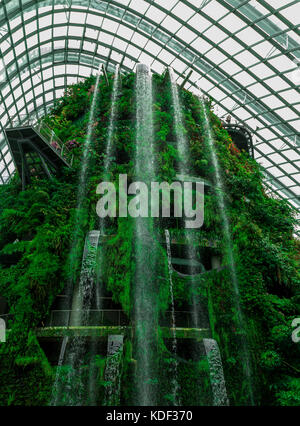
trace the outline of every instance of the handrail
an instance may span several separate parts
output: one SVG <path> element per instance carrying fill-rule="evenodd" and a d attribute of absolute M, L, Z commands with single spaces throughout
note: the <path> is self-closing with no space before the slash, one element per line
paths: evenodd
<path fill-rule="evenodd" d="M 88 319 L 86 326 L 97 326 L 101 325 L 106 326 L 118 326 L 120 327 L 129 325 L 129 320 L 125 312 L 119 309 L 104 309 L 100 310 L 95 309 L 81 310 L 81 314 L 89 314 L 84 316 Z M 45 327 L 72 327 L 70 321 L 72 313 L 79 313 L 75 310 L 51 310 L 49 320 L 45 322 Z M 193 328 L 193 313 L 190 311 L 174 311 L 176 327 Z M 159 322 L 162 327 L 172 327 L 173 311 L 166 311 L 162 316 Z M 5 321 L 14 319 L 14 314 L 5 314 L 0 315 Z"/>
<path fill-rule="evenodd" d="M 85 319 L 84 321 L 86 326 L 90 326 L 102 324 L 108 325 L 119 326 L 124 326 L 128 324 L 128 318 L 123 310 L 105 309 L 100 310 L 94 309 L 90 309 L 88 310 L 52 310 L 50 314 L 50 319 L 47 325 L 48 327 L 63 326 L 67 327 L 72 326 L 72 314 L 81 313 Z"/>
<path fill-rule="evenodd" d="M 11 129 L 19 127 L 30 126 L 42 136 L 46 139 L 46 141 L 50 147 L 54 150 L 66 161 L 71 165 L 73 164 L 73 155 L 66 143 L 63 143 L 55 133 L 42 119 L 38 119 L 34 117 L 20 115 L 20 118 L 11 120 L 9 119 L 5 127 L 7 129 Z"/>
<path fill-rule="evenodd" d="M 88 320 L 86 325 L 97 325 L 101 324 L 106 325 L 123 326 L 128 324 L 129 320 L 124 311 L 119 309 L 104 309 L 100 310 L 94 309 L 80 311 Z M 48 324 L 48 326 L 69 326 L 72 315 L 78 313 L 79 310 L 51 310 L 50 317 Z M 193 323 L 193 313 L 190 311 L 174 311 L 176 323 L 176 326 L 189 328 Z M 172 311 L 166 311 L 162 316 L 159 322 L 160 322 L 162 326 L 172 326 Z"/>

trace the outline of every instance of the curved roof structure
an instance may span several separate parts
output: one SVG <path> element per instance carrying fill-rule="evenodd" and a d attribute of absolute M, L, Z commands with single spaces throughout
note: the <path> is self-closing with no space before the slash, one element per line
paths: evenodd
<path fill-rule="evenodd" d="M 187 89 L 198 92 L 199 86 L 204 94 L 212 98 L 216 113 L 220 118 L 231 114 L 232 120 L 249 128 L 253 136 L 255 158 L 264 166 L 266 183 L 271 190 L 299 209 L 300 203 L 300 131 L 299 108 L 300 59 L 299 28 L 300 5 L 298 0 L 108 0 L 1 0 L 0 7 L 0 183 L 4 183 L 13 172 L 14 166 L 4 138 L 3 129 L 10 118 L 21 120 L 33 115 L 42 116 L 56 99 L 63 95 L 65 87 L 97 71 L 101 62 L 111 71 L 119 64 L 123 71 L 132 71 L 138 62 L 149 64 L 154 72 L 162 73 L 167 65 L 174 69 L 177 81 Z"/>

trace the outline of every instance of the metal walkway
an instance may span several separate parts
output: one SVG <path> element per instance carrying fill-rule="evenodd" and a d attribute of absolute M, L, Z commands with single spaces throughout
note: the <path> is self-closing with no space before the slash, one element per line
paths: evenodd
<path fill-rule="evenodd" d="M 62 167 L 72 167 L 73 155 L 67 147 L 45 123 L 35 121 L 29 118 L 19 121 L 12 121 L 5 129 L 5 133 L 14 162 L 22 181 L 22 185 L 23 189 L 31 181 L 31 177 L 35 176 L 42 177 L 46 176 L 50 178 L 53 174 L 57 173 Z"/>

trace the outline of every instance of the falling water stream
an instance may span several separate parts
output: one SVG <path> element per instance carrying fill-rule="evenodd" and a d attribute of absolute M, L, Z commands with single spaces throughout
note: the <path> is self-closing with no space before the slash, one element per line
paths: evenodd
<path fill-rule="evenodd" d="M 226 207 L 224 197 L 224 188 L 221 176 L 219 161 L 218 160 L 210 123 L 204 101 L 203 96 L 199 96 L 199 101 L 204 113 L 204 129 L 208 143 L 208 148 L 209 154 L 214 171 L 214 183 L 216 187 L 216 192 L 218 205 L 223 227 L 223 232 L 226 245 L 226 253 L 228 257 L 228 262 L 234 294 L 234 299 L 235 309 L 237 313 L 237 319 L 238 325 L 243 335 L 241 337 L 241 346 L 242 362 L 244 370 L 244 374 L 247 380 L 250 402 L 254 406 L 254 398 L 252 386 L 252 379 L 251 364 L 247 340 L 245 334 L 245 325 L 240 303 L 240 296 L 235 262 L 234 258 L 232 241 L 228 218 L 226 212 Z"/>
<path fill-rule="evenodd" d="M 117 66 L 115 72 L 114 81 L 111 98 L 111 103 L 110 116 L 106 144 L 104 164 L 103 180 L 106 180 L 110 171 L 113 158 L 113 140 L 117 110 L 117 100 L 119 92 L 119 66 Z M 102 274 L 104 258 L 103 246 L 101 244 L 101 237 L 105 236 L 106 228 L 104 220 L 100 219 L 99 222 L 99 227 L 100 231 L 93 231 L 98 233 L 98 240 L 97 245 L 98 249 L 97 258 L 97 266 L 93 284 L 90 291 L 93 291 L 93 286 L 95 291 L 96 309 L 100 313 L 103 308 L 102 303 L 103 288 L 102 281 Z M 97 377 L 98 367 L 96 362 L 97 348 L 97 338 L 92 337 L 89 344 L 90 360 L 89 366 L 88 389 L 88 401 L 89 405 L 97 405 L 97 390 L 98 386 L 97 381 Z M 119 366 L 120 362 L 120 353 L 107 361 L 107 365 L 105 374 L 107 382 L 111 384 L 106 388 L 111 390 L 111 392 L 114 396 L 114 401 L 119 401 L 120 397 L 120 388 L 116 379 L 113 375 L 120 376 Z M 110 399 L 105 398 L 108 405 L 112 405 Z M 114 383 L 116 386 L 112 387 Z"/>
<path fill-rule="evenodd" d="M 211 385 L 213 393 L 213 406 L 228 406 L 229 404 L 226 388 L 222 363 L 219 347 L 215 339 L 209 339 L 205 338 L 203 341 L 208 361 L 210 373 L 210 377 Z"/>
<path fill-rule="evenodd" d="M 86 243 L 83 254 L 83 258 L 80 281 L 79 288 L 79 301 L 78 312 L 74 311 L 78 317 L 75 317 L 77 321 L 76 325 L 81 326 L 90 325 L 90 310 L 92 309 L 93 301 L 93 296 L 98 293 L 99 284 L 96 278 L 96 274 L 98 257 L 98 250 L 100 238 L 100 231 L 96 230 L 89 232 L 86 239 Z M 97 374 L 97 366 L 95 363 L 95 359 L 97 351 L 97 339 L 91 335 L 89 344 L 84 339 L 80 338 L 82 340 L 76 344 L 82 343 L 84 348 L 89 349 L 90 358 L 89 365 L 88 387 L 87 402 L 90 405 L 96 405 L 96 390 L 97 386 L 96 382 Z M 72 312 L 73 314 L 75 306 L 74 306 Z"/>
<path fill-rule="evenodd" d="M 115 71 L 113 87 L 111 97 L 111 101 L 110 116 L 106 144 L 104 164 L 103 180 L 107 180 L 112 164 L 114 148 L 113 143 L 117 110 L 117 100 L 119 92 L 119 66 L 117 66 Z M 121 354 L 119 353 L 108 358 L 105 373 L 105 379 L 109 384 L 106 388 L 105 405 L 113 405 L 113 401 L 118 405 L 120 398 L 120 366 Z M 104 257 L 104 247 L 101 243 L 101 237 L 105 236 L 106 230 L 105 220 L 101 219 L 99 220 L 100 238 L 100 244 L 98 244 L 97 270 L 95 282 L 96 309 L 100 312 L 103 309 L 102 302 L 103 291 L 102 276 Z M 96 399 L 97 391 L 97 377 L 98 367 L 95 361 L 97 353 L 97 339 L 92 337 L 90 344 L 90 348 L 91 359 L 89 367 L 89 380 L 88 385 L 89 401 L 89 405 L 96 405 L 97 403 Z M 108 341 L 110 342 L 111 335 L 109 336 Z"/>
<path fill-rule="evenodd" d="M 74 291 L 73 286 L 76 278 L 75 274 L 76 268 L 76 264 L 78 257 L 78 249 L 81 237 L 82 224 L 84 215 L 84 205 L 86 198 L 87 184 L 91 155 L 90 155 L 94 125 L 95 113 L 99 91 L 100 71 L 100 66 L 96 80 L 94 92 L 92 100 L 87 129 L 87 134 L 83 146 L 83 151 L 80 166 L 77 196 L 77 202 L 74 223 L 74 231 L 72 237 L 71 248 L 68 261 L 69 265 L 70 279 L 67 285 L 67 295 L 69 300 L 72 299 Z"/>
<path fill-rule="evenodd" d="M 154 138 L 153 115 L 153 104 L 152 79 L 149 68 L 143 64 L 137 64 L 136 89 L 136 142 L 135 165 L 135 173 L 138 178 L 143 178 L 143 182 L 151 182 L 155 177 Z"/>
<path fill-rule="evenodd" d="M 81 405 L 85 398 L 83 373 L 84 359 L 86 348 L 86 341 L 85 337 L 75 336 L 69 340 L 68 345 L 64 338 L 61 350 L 60 363 L 58 367 L 58 373 L 54 385 L 51 405 Z M 81 273 L 78 290 L 73 300 L 73 304 L 70 321 L 70 326 L 84 326 L 89 324 L 89 319 L 95 278 L 96 258 L 99 236 L 99 231 L 92 231 L 87 234 L 84 248 Z M 62 374 L 63 355 L 65 359 L 64 365 L 67 366 L 67 374 Z"/>
<path fill-rule="evenodd" d="M 114 80 L 113 88 L 111 98 L 111 107 L 109 125 L 108 130 L 108 134 L 106 144 L 105 156 L 104 167 L 104 177 L 108 174 L 110 170 L 113 157 L 113 140 L 117 111 L 117 100 L 119 92 L 119 65 L 117 65 L 115 73 Z"/>
<path fill-rule="evenodd" d="M 112 335 L 108 337 L 107 360 L 105 372 L 105 380 L 108 384 L 105 389 L 105 395 L 104 402 L 106 406 L 114 406 L 119 405 L 120 401 L 121 383 L 121 367 L 122 357 L 123 339 L 123 335 Z"/>
<path fill-rule="evenodd" d="M 117 112 L 117 101 L 119 93 L 120 84 L 119 77 L 119 66 L 118 64 L 115 71 L 113 87 L 111 97 L 110 119 L 109 120 L 108 132 L 106 140 L 105 157 L 104 162 L 103 181 L 107 180 L 111 168 L 113 157 L 114 151 L 113 140 L 115 128 Z M 101 278 L 101 274 L 103 267 L 104 256 L 103 250 L 101 250 L 99 254 L 97 272 L 98 274 L 96 292 L 96 305 L 98 310 L 102 310 L 101 301 L 102 291 Z M 99 218 L 99 223 L 100 235 L 104 236 L 106 231 L 105 220 Z"/>
<path fill-rule="evenodd" d="M 67 336 L 63 338 L 63 341 L 61 346 L 59 358 L 58 363 L 58 367 L 57 367 L 55 379 L 52 391 L 52 394 L 51 405 L 56 406 L 58 403 L 58 398 L 60 390 L 60 380 L 61 368 L 63 364 L 65 356 L 65 353 L 68 342 L 69 337 Z"/>
<path fill-rule="evenodd" d="M 172 68 L 169 68 L 170 80 L 171 80 L 172 102 L 174 117 L 175 131 L 177 148 L 179 155 L 179 173 L 183 180 L 188 179 L 191 168 L 190 161 L 190 153 L 183 123 L 182 112 L 177 85 L 174 76 Z M 194 276 L 192 273 L 190 279 L 192 290 L 192 303 L 193 309 L 192 313 L 193 319 L 193 324 L 195 328 L 200 328 L 199 319 L 201 315 L 201 308 L 196 295 L 196 284 Z M 185 230 L 185 236 L 187 244 L 187 255 L 190 260 L 196 259 L 196 250 L 194 236 L 190 230 Z"/>
<path fill-rule="evenodd" d="M 177 147 L 180 159 L 179 168 L 180 174 L 187 178 L 191 169 L 190 164 L 190 154 L 188 146 L 188 141 L 185 134 L 185 130 L 183 124 L 182 112 L 177 85 L 174 78 L 173 70 L 169 68 L 171 84 L 173 107 L 174 113 L 175 131 L 177 143 Z M 227 405 L 228 402 L 221 359 L 218 346 L 216 341 L 212 339 L 204 339 L 203 342 L 209 363 L 210 377 L 213 395 L 214 405 Z M 199 323 L 202 321 L 198 319 L 203 317 L 203 312 L 197 296 L 197 283 L 194 276 L 192 275 L 190 280 L 192 288 L 193 323 L 195 328 L 199 328 L 204 325 Z M 187 243 L 188 257 L 190 259 L 196 259 L 196 241 L 193 234 L 189 230 L 185 230 L 185 235 Z M 223 378 L 223 382 L 219 381 Z"/>
<path fill-rule="evenodd" d="M 172 347 L 172 352 L 174 355 L 174 368 L 172 384 L 173 392 L 173 398 L 175 405 L 180 405 L 178 390 L 178 362 L 176 358 L 177 354 L 177 345 L 176 330 L 175 311 L 174 302 L 173 281 L 172 276 L 173 272 L 171 256 L 171 252 L 170 235 L 169 230 L 165 230 L 166 243 L 167 247 L 168 264 L 169 274 L 170 291 L 171 301 L 172 323 L 172 332 L 173 336 Z"/>
<path fill-rule="evenodd" d="M 155 385 L 157 381 L 155 365 L 155 331 L 158 325 L 158 316 L 156 304 L 156 293 L 158 256 L 153 240 L 153 220 L 138 217 L 134 220 L 135 232 L 135 276 L 133 293 L 134 303 L 134 318 L 133 323 L 136 359 L 136 405 L 148 406 L 157 405 Z M 87 399 L 91 405 L 96 405 L 96 365 L 91 361 L 89 365 L 90 371 L 88 378 L 88 392 L 85 388 L 85 380 L 84 359 L 86 351 L 86 340 L 82 336 L 63 339 L 50 405 L 82 405 Z M 138 63 L 136 77 L 136 148 L 134 160 L 135 176 L 138 180 L 147 184 L 156 179 L 154 147 L 152 78 L 149 67 Z M 105 224 L 103 220 L 99 224 L 100 231 L 90 231 L 87 235 L 84 249 L 80 279 L 73 292 L 72 314 L 69 325 L 78 326 L 88 325 L 93 296 L 96 282 L 96 309 L 101 310 L 101 296 L 102 288 L 96 275 L 103 261 L 103 254 L 97 255 L 99 240 L 105 233 Z M 209 152 L 214 166 L 219 205 L 228 249 L 229 263 L 235 295 L 239 321 L 242 329 L 243 320 L 239 302 L 239 294 L 228 221 L 225 210 L 220 173 L 209 122 L 204 104 L 201 99 L 205 115 L 205 129 L 209 143 Z M 187 179 L 191 169 L 189 148 L 184 128 L 178 90 L 171 68 L 170 71 L 176 140 L 179 157 L 179 174 Z M 204 345 L 208 358 L 214 401 L 214 405 L 224 405 L 228 403 L 220 354 L 215 339 L 204 339 Z M 100 73 L 96 82 L 91 108 L 87 134 L 83 152 L 77 197 L 78 215 L 76 223 L 80 221 L 79 217 L 86 192 L 92 134 Z M 117 351 L 110 354 L 105 373 L 105 379 L 109 384 L 105 397 L 105 405 L 113 405 L 120 400 L 120 357 Z M 104 164 L 104 176 L 108 176 L 113 158 L 113 140 L 117 110 L 117 101 L 119 90 L 119 71 L 117 67 L 111 98 L 111 109 Z M 172 349 L 176 359 L 177 347 L 171 257 L 170 235 L 167 229 L 165 233 L 167 248 L 172 315 L 172 330 L 173 336 Z M 196 292 L 197 284 L 192 273 L 190 278 L 192 298 L 194 328 L 200 328 L 201 307 Z M 196 238 L 188 229 L 185 233 L 189 260 L 196 259 Z M 178 365 L 175 361 L 172 388 L 175 405 L 179 403 L 177 372 Z M 244 346 L 245 373 L 251 383 L 249 355 L 246 346 Z M 96 342 L 92 340 L 89 347 L 93 358 L 96 353 Z M 79 240 L 75 231 L 74 244 L 78 244 Z M 253 402 L 252 389 L 251 398 Z"/>
<path fill-rule="evenodd" d="M 85 346 L 84 339 L 79 337 L 74 337 L 69 340 L 63 339 L 60 355 L 59 365 L 52 391 L 52 397 L 49 405 L 80 405 L 84 397 L 83 383 L 81 377 L 81 365 L 83 361 Z M 70 300 L 72 295 L 72 311 L 70 322 L 73 325 L 81 325 L 87 322 L 92 299 L 92 285 L 94 281 L 95 265 L 96 256 L 99 234 L 96 234 L 96 244 L 95 241 L 95 235 L 88 234 L 85 244 L 81 273 L 79 284 L 73 287 L 74 279 L 70 281 L 67 290 L 67 294 Z M 87 135 L 84 144 L 79 179 L 77 198 L 77 205 L 75 221 L 75 227 L 70 255 L 69 265 L 72 275 L 74 270 L 76 256 L 73 252 L 73 248 L 77 249 L 79 242 L 79 236 L 78 232 L 81 228 L 81 219 L 83 203 L 86 195 L 88 173 L 90 161 L 90 152 L 95 114 L 96 107 L 99 90 L 100 71 L 98 72 L 92 101 L 87 130 Z M 64 364 L 68 366 L 68 372 L 66 377 L 62 370 Z"/>
<path fill-rule="evenodd" d="M 100 231 L 90 231 L 87 238 L 83 256 L 83 260 L 80 279 L 79 286 L 74 288 L 71 321 L 71 325 L 80 326 L 89 324 L 89 313 L 93 303 L 93 297 L 95 294 L 96 304 L 96 308 L 100 312 L 102 308 L 101 300 L 102 292 L 101 274 L 103 259 L 103 249 L 98 251 L 100 237 L 105 234 L 105 225 L 103 219 L 100 223 Z M 97 338 L 91 337 L 88 347 L 84 338 L 73 338 L 66 362 L 71 365 L 66 381 L 71 397 L 66 401 L 68 405 L 76 405 L 81 403 L 85 398 L 88 405 L 97 405 L 97 374 L 98 368 L 96 363 L 97 345 Z M 104 165 L 104 175 L 106 176 L 110 169 L 112 158 L 112 146 L 113 134 L 115 126 L 116 104 L 119 86 L 119 72 L 117 67 L 113 88 L 111 100 L 111 110 L 107 141 L 106 142 L 106 155 Z M 84 379 L 82 376 L 82 365 L 84 354 L 88 348 L 90 359 L 88 366 L 89 372 L 86 386 L 87 390 L 85 390 Z M 93 127 L 91 121 L 88 128 L 87 143 L 87 149 L 89 148 L 91 141 Z M 94 120 L 94 113 L 96 98 L 95 94 L 89 119 Z M 116 369 L 107 368 L 111 373 L 117 374 Z M 78 384 L 76 393 L 74 393 L 74 382 L 80 383 Z M 88 167 L 87 157 L 84 157 L 83 164 Z M 86 173 L 82 175 L 81 183 L 87 178 Z M 108 377 L 111 382 L 114 382 L 114 378 Z M 99 75 L 96 85 L 98 88 L 99 80 Z M 86 167 L 81 167 L 84 171 Z M 82 392 L 86 393 L 85 397 Z M 119 398 L 118 394 L 115 398 Z"/>
<path fill-rule="evenodd" d="M 108 346 L 107 359 L 105 371 L 105 381 L 109 384 L 106 386 L 105 393 L 104 404 L 110 406 L 115 405 L 119 405 L 120 399 L 121 361 L 122 355 L 121 351 L 123 346 L 123 336 L 108 336 Z M 106 145 L 104 165 L 103 180 L 105 180 L 109 175 L 113 159 L 114 149 L 113 142 L 117 113 L 117 101 L 120 87 L 119 72 L 119 65 L 118 65 L 115 72 L 113 88 L 111 98 L 111 102 L 110 117 Z M 100 275 L 96 293 L 97 297 L 97 309 L 103 309 L 100 302 L 103 288 L 101 284 L 101 275 L 103 268 L 104 256 L 103 247 L 100 247 L 101 251 L 98 260 L 98 270 Z M 106 232 L 106 227 L 104 219 L 100 219 L 100 230 L 101 236 L 104 236 Z M 90 383 L 92 383 L 94 379 L 91 374 Z"/>
<path fill-rule="evenodd" d="M 144 406 L 151 405 L 156 405 L 155 378 L 154 358 L 155 336 L 155 330 L 157 330 L 157 313 L 155 305 L 156 284 L 157 280 L 156 274 L 157 256 L 153 241 L 153 221 L 149 218 L 138 217 L 134 220 L 135 232 L 135 272 L 134 295 L 134 321 L 136 364 L 136 404 Z M 138 63 L 136 78 L 136 141 L 135 164 L 135 175 L 138 181 L 149 183 L 155 178 L 154 156 L 153 117 L 152 79 L 149 68 L 145 65 Z"/>

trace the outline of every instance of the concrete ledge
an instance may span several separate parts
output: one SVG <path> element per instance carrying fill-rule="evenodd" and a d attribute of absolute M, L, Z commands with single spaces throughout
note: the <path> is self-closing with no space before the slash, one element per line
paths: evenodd
<path fill-rule="evenodd" d="M 206 338 L 210 337 L 210 333 L 209 329 L 203 328 L 204 329 L 186 328 L 176 328 L 175 330 L 176 338 L 194 339 L 201 340 L 204 338 Z M 162 331 L 162 334 L 164 338 L 173 338 L 173 328 L 163 327 L 161 327 Z"/>
<path fill-rule="evenodd" d="M 73 337 L 73 336 L 90 337 L 105 337 L 109 335 L 117 335 L 124 334 L 128 327 L 116 326 L 71 326 L 69 327 L 48 327 L 40 328 L 36 329 L 35 333 L 37 337 L 64 337 L 68 336 Z"/>

